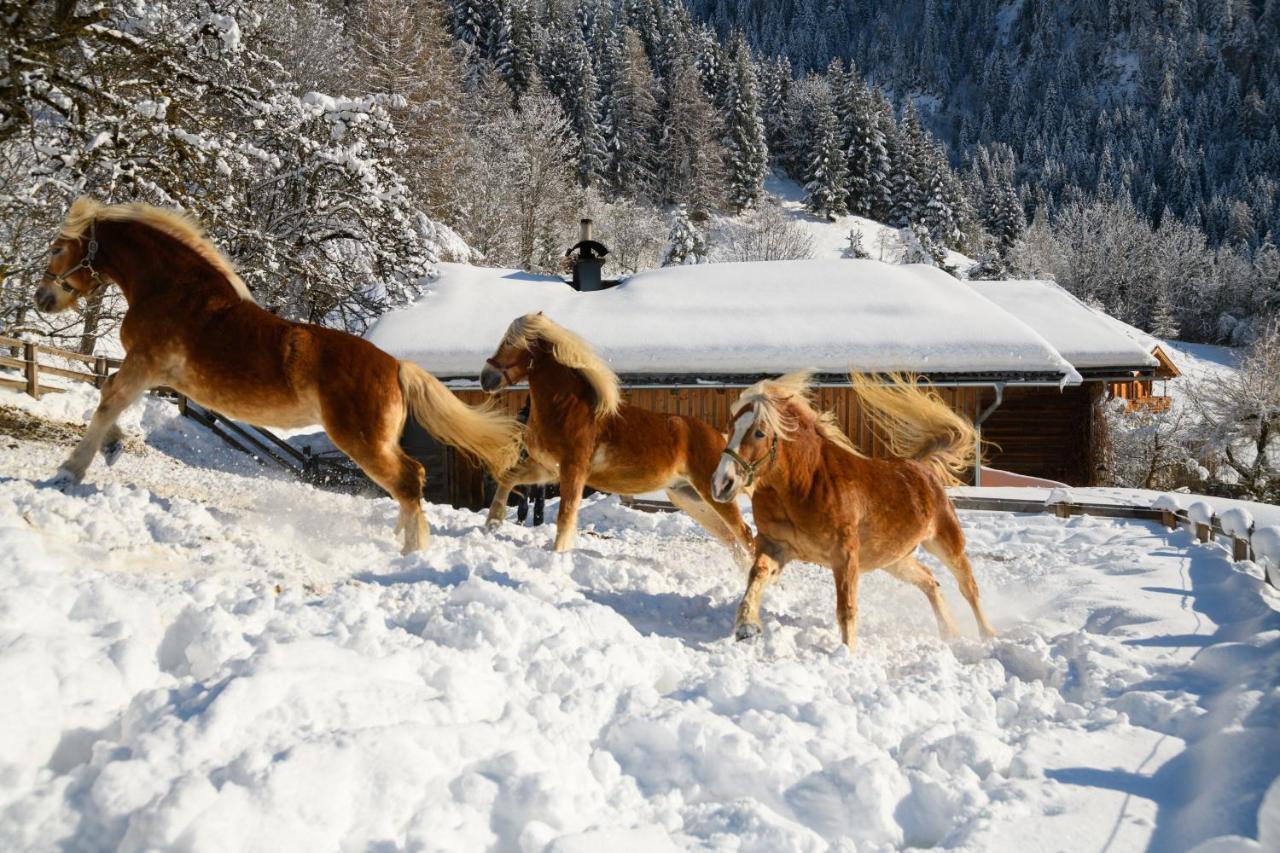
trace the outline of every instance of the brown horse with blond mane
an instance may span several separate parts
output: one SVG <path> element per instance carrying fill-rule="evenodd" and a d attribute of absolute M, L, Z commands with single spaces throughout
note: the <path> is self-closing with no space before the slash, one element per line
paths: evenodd
<path fill-rule="evenodd" d="M 530 391 L 530 412 L 524 435 L 528 458 L 502 476 L 489 512 L 488 525 L 494 529 L 504 521 L 508 495 L 515 485 L 559 482 L 561 504 L 557 519 L 556 552 L 571 550 L 576 532 L 578 508 L 584 486 L 627 496 L 665 489 L 669 499 L 730 548 L 743 563 L 749 557 L 752 535 L 735 503 L 717 503 L 710 498 L 711 480 L 726 439 L 710 426 L 692 417 L 656 413 L 621 402 L 617 376 L 583 339 L 539 313 L 522 316 L 511 323 L 493 357 L 489 358 L 480 377 L 483 390 L 493 393 L 527 378 Z"/>
<path fill-rule="evenodd" d="M 129 306 L 119 332 L 127 355 L 120 369 L 107 380 L 85 436 L 62 467 L 63 474 L 78 482 L 98 451 L 121 441 L 117 416 L 151 387 L 167 386 L 216 411 L 256 425 L 291 428 L 320 423 L 337 446 L 398 501 L 404 553 L 424 548 L 430 533 L 421 505 L 425 470 L 399 448 L 399 439 L 410 412 L 431 434 L 473 456 L 497 473 L 513 465 L 520 452 L 519 426 L 514 419 L 490 410 L 467 407 L 434 377 L 412 363 L 399 361 L 358 337 L 325 327 L 287 321 L 258 306 L 230 263 L 187 216 L 141 203 L 105 206 L 86 196 L 74 202 L 51 249 L 47 270 L 34 298 L 39 310 L 58 313 L 110 281 L 119 286 Z"/>
<path fill-rule="evenodd" d="M 790 560 L 804 560 L 828 566 L 835 576 L 837 618 L 844 643 L 852 650 L 856 643 L 858 576 L 879 567 L 921 590 L 929 600 L 943 637 L 955 636 L 956 629 L 932 573 L 913 556 L 918 545 L 936 556 L 954 575 L 984 637 L 995 635 L 980 606 L 978 589 L 965 550 L 965 538 L 945 487 L 976 462 L 977 435 L 973 425 L 912 377 L 890 376 L 887 384 L 855 375 L 850 378 L 859 407 L 878 429 L 894 459 L 871 459 L 858 450 L 829 414 L 817 411 L 811 401 L 808 371 L 761 382 L 743 392 L 732 408 L 731 435 L 713 480 L 715 500 L 731 501 L 742 488 L 754 486 L 751 497 L 757 533 L 755 555 L 747 589 L 738 611 L 734 635 L 741 641 L 761 634 L 759 610 L 763 590 Z"/>

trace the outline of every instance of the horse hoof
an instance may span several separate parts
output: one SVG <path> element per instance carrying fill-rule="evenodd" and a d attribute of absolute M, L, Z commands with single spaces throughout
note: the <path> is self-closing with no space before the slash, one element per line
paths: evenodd
<path fill-rule="evenodd" d="M 82 480 L 84 475 L 84 470 L 78 472 L 64 465 L 60 467 L 50 481 L 50 485 L 57 487 L 79 484 Z"/>
<path fill-rule="evenodd" d="M 105 463 L 110 467 L 117 463 L 125 451 L 123 441 L 114 441 L 103 446 L 102 453 Z"/>
<path fill-rule="evenodd" d="M 735 630 L 735 639 L 738 641 L 744 641 L 753 640 L 762 634 L 762 629 L 761 625 L 753 623 L 742 623 L 737 626 Z"/>
<path fill-rule="evenodd" d="M 487 531 L 492 532 L 499 530 L 504 523 L 503 519 L 490 518 L 486 520 L 484 526 Z"/>

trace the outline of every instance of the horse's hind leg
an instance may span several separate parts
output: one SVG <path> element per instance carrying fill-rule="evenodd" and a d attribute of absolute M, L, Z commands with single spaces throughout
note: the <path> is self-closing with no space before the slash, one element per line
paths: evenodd
<path fill-rule="evenodd" d="M 358 447 L 345 446 L 339 437 L 334 436 L 335 443 L 376 483 L 385 490 L 399 503 L 400 509 L 395 532 L 403 534 L 402 554 L 407 554 L 425 548 L 429 541 L 430 531 L 422 506 L 423 489 L 425 482 L 425 470 L 421 464 L 401 450 L 396 442 L 388 441 L 377 447 L 362 446 Z"/>
<path fill-rule="evenodd" d="M 963 533 L 953 511 L 949 511 L 947 520 L 941 522 L 935 537 L 922 543 L 925 550 L 937 557 L 951 572 L 955 578 L 962 594 L 970 605 L 982 636 L 986 638 L 994 637 L 996 633 L 989 623 L 981 606 L 978 587 L 974 578 L 972 567 L 965 553 L 965 542 Z"/>
<path fill-rule="evenodd" d="M 666 494 L 671 503 L 686 513 L 730 550 L 734 557 L 744 568 L 751 565 L 751 544 L 749 535 L 744 543 L 725 520 L 715 505 L 703 500 L 690 485 L 682 485 L 667 489 Z M 742 522 L 739 514 L 738 521 Z"/>
<path fill-rule="evenodd" d="M 83 437 L 61 469 L 76 481 L 80 481 L 93 458 L 102 448 L 105 440 L 117 441 L 123 436 L 115 422 L 119 415 L 145 392 L 150 383 L 150 376 L 138 361 L 126 360 L 117 373 L 108 378 L 102 389 L 100 402 Z"/>
<path fill-rule="evenodd" d="M 909 554 L 896 562 L 885 567 L 885 570 L 899 579 L 920 589 L 928 599 L 936 618 L 941 636 L 945 639 L 950 639 L 958 635 L 958 631 L 939 589 L 939 584 L 930 571 Z"/>
<path fill-rule="evenodd" d="M 714 513 L 732 538 L 726 543 L 744 565 L 749 565 L 754 548 L 754 534 L 743 518 L 737 501 L 717 502 L 710 496 L 708 478 L 708 486 L 690 484 L 698 493 L 703 504 Z"/>

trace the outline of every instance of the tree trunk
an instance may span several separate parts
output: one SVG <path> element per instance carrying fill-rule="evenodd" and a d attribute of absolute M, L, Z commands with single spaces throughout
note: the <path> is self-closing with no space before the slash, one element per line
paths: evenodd
<path fill-rule="evenodd" d="M 98 328 L 102 310 L 102 294 L 100 290 L 90 295 L 85 301 L 85 306 L 83 318 L 83 330 L 78 350 L 81 354 L 88 355 L 94 354 L 98 333 Z"/>

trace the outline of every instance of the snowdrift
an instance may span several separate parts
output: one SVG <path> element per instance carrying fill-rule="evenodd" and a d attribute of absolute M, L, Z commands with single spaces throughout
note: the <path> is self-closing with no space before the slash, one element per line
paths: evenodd
<path fill-rule="evenodd" d="M 979 850 L 1190 848 L 1217 837 L 1217 849 L 1260 850 L 1280 847 L 1279 613 L 1255 566 L 1230 563 L 1223 550 L 1153 524 L 964 512 L 974 567 L 1001 638 L 981 643 L 947 572 L 937 573 L 967 638 L 948 646 L 937 639 L 928 605 L 917 591 L 878 574 L 862 583 L 859 653 L 845 653 L 832 626 L 830 574 L 813 566 L 793 566 L 765 596 L 765 638 L 751 645 L 727 639 L 744 580 L 722 549 L 684 517 L 637 514 L 604 497 L 586 504 L 580 550 L 567 558 L 549 553 L 552 525 L 485 534 L 478 514 L 431 506 L 435 538 L 427 553 L 401 558 L 389 533 L 395 504 L 326 493 L 280 479 L 217 446 L 151 399 L 125 423 L 147 446 L 63 492 L 43 483 L 67 449 L 14 435 L 0 441 L 0 849 L 314 849 L 531 850 L 884 850 L 933 845 Z M 72 415 L 94 404 L 91 390 L 23 405 Z"/>

